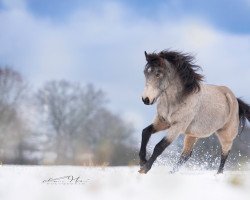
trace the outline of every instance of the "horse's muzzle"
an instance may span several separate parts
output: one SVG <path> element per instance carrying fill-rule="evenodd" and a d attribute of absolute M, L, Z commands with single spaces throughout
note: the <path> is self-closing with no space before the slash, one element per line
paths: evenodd
<path fill-rule="evenodd" d="M 151 105 L 155 102 L 155 98 L 151 103 L 148 97 L 144 98 L 142 96 L 142 100 L 145 105 Z"/>
<path fill-rule="evenodd" d="M 148 97 L 144 98 L 142 96 L 142 100 L 144 104 L 149 105 L 150 103 L 149 98 Z"/>

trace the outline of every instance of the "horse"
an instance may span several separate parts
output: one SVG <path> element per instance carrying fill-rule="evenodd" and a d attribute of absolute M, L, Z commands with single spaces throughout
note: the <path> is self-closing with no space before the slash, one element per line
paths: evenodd
<path fill-rule="evenodd" d="M 143 129 L 142 134 L 141 145 L 139 153 L 140 163 L 140 168 L 139 173 L 147 173 L 151 168 L 154 162 L 157 158 L 180 134 L 184 134 L 184 141 L 182 153 L 177 163 L 175 164 L 171 173 L 177 172 L 182 165 L 191 157 L 194 144 L 201 138 L 208 137 L 215 133 L 219 140 L 221 147 L 221 158 L 219 168 L 217 174 L 223 173 L 225 163 L 227 159 L 234 140 L 237 136 L 240 124 L 244 130 L 246 120 L 250 121 L 250 106 L 239 98 L 236 98 L 232 91 L 226 86 L 209 85 L 204 83 L 204 76 L 196 72 L 202 67 L 195 65 L 194 58 L 191 54 L 177 51 L 165 50 L 158 53 L 153 53 L 149 54 L 145 51 L 145 55 L 147 63 L 144 70 L 145 80 L 145 86 L 142 97 L 143 104 L 152 105 L 157 102 L 157 113 L 153 123 Z M 151 156 L 147 161 L 146 157 L 146 150 L 147 144 L 152 134 L 156 133 L 167 129 L 167 136 L 162 139 L 155 147 Z"/>

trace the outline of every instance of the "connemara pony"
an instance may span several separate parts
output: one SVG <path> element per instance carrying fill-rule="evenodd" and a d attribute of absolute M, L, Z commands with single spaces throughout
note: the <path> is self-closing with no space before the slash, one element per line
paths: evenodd
<path fill-rule="evenodd" d="M 159 53 L 145 54 L 147 63 L 144 72 L 146 80 L 145 88 L 143 93 L 142 100 L 146 105 L 151 105 L 157 102 L 157 114 L 152 124 L 142 130 L 142 140 L 139 154 L 140 160 L 140 173 L 146 173 L 151 169 L 152 165 L 157 158 L 165 149 L 169 145 L 183 132 L 185 136 L 183 150 L 179 160 L 171 172 L 176 172 L 191 156 L 193 147 L 196 141 L 200 138 L 208 137 L 214 133 L 218 136 L 222 149 L 221 154 L 221 159 L 218 173 L 223 173 L 224 166 L 234 140 L 238 133 L 239 123 L 244 127 L 246 119 L 250 121 L 250 106 L 241 100 L 236 98 L 230 89 L 224 86 L 209 85 L 202 83 L 203 76 L 196 71 L 201 67 L 194 64 L 194 58 L 190 55 L 179 52 L 166 50 Z M 167 137 L 165 137 L 156 145 L 150 158 L 146 160 L 146 147 L 151 135 L 162 130 L 167 130 Z"/>

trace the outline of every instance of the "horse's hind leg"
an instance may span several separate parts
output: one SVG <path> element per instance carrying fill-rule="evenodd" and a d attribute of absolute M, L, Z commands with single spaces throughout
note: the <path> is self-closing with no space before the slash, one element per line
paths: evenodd
<path fill-rule="evenodd" d="M 230 128 L 224 129 L 218 131 L 217 134 L 219 140 L 221 145 L 221 159 L 219 168 L 217 174 L 223 173 L 225 163 L 227 159 L 231 149 L 233 142 L 233 141 L 237 134 L 237 128 L 233 128 L 234 127 Z"/>
<path fill-rule="evenodd" d="M 196 143 L 197 139 L 196 137 L 193 137 L 186 135 L 185 134 L 183 149 L 182 153 L 177 163 L 174 167 L 172 171 L 170 172 L 173 173 L 179 170 L 180 167 L 191 157 L 194 144 Z"/>

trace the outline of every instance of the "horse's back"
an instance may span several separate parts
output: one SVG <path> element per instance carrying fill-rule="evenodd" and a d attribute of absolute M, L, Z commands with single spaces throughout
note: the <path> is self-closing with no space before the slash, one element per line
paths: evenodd
<path fill-rule="evenodd" d="M 206 88 L 207 92 L 205 96 L 209 96 L 212 98 L 216 98 L 213 100 L 215 100 L 220 104 L 222 103 L 228 106 L 228 109 L 231 115 L 234 111 L 236 115 L 238 113 L 236 113 L 238 106 L 238 102 L 236 97 L 232 91 L 231 90 L 231 89 L 225 86 L 209 85 L 203 85 L 204 88 Z M 214 101 L 212 101 L 212 103 L 217 103 Z"/>

